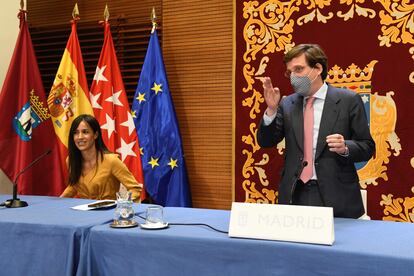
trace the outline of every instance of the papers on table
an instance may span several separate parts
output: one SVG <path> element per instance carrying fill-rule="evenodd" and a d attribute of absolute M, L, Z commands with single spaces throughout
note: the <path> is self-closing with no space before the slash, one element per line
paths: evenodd
<path fill-rule="evenodd" d="M 109 209 L 116 206 L 116 201 L 114 200 L 99 200 L 85 204 L 75 206 L 71 207 L 71 209 L 84 211 L 102 209 Z"/>

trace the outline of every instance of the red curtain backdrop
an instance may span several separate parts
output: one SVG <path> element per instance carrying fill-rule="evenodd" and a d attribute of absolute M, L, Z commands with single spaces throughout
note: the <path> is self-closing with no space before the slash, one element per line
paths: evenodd
<path fill-rule="evenodd" d="M 376 155 L 366 163 L 357 164 L 361 189 L 367 190 L 368 198 L 368 215 L 373 219 L 409 222 L 414 222 L 414 146 L 412 140 L 414 136 L 414 38 L 414 4 L 404 1 L 376 0 L 372 1 L 358 0 L 310 0 L 306 1 L 297 0 L 293 1 L 235 1 L 236 14 L 235 41 L 235 148 L 235 201 L 248 202 L 276 203 L 278 195 L 277 190 L 283 163 L 284 146 L 283 141 L 276 147 L 271 149 L 261 149 L 258 145 L 255 137 L 265 106 L 261 83 L 256 77 L 271 76 L 274 85 L 280 87 L 283 96 L 292 92 L 288 79 L 283 76 L 285 69 L 282 59 L 285 53 L 295 45 L 303 43 L 315 43 L 321 45 L 328 57 L 330 71 L 327 81 L 333 85 L 348 88 L 360 93 L 365 105 L 370 124 L 371 133 L 376 143 Z"/>

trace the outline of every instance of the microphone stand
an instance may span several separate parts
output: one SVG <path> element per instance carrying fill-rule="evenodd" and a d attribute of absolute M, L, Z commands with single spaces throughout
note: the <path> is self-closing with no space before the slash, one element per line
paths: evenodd
<path fill-rule="evenodd" d="M 308 162 L 307 161 L 303 161 L 300 165 L 300 166 L 293 183 L 292 182 L 292 186 L 291 191 L 289 204 L 292 205 L 293 203 L 293 195 L 296 188 L 297 182 L 298 181 L 303 170 L 308 164 Z"/>
<path fill-rule="evenodd" d="M 18 177 L 28 170 L 30 168 L 46 155 L 50 154 L 51 150 L 52 149 L 49 149 L 33 161 L 26 167 L 20 172 L 17 174 L 13 182 L 13 198 L 8 200 L 7 200 L 3 203 L 5 207 L 10 208 L 17 208 L 26 207 L 28 206 L 27 202 L 23 201 L 18 198 L 17 197 L 17 181 Z"/>
<path fill-rule="evenodd" d="M 17 184 L 15 181 L 13 184 L 13 198 L 8 200 L 4 202 L 5 207 L 10 208 L 15 208 L 26 207 L 28 206 L 27 202 L 23 201 L 18 198 L 17 197 Z"/>

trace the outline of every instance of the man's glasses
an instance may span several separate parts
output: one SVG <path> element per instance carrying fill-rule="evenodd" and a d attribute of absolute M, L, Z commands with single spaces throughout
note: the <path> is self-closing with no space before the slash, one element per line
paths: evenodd
<path fill-rule="evenodd" d="M 292 70 L 287 70 L 284 75 L 286 76 L 284 77 L 290 78 L 291 74 L 294 73 L 296 75 L 300 75 L 304 71 L 307 66 L 296 66 L 292 68 L 294 69 Z"/>

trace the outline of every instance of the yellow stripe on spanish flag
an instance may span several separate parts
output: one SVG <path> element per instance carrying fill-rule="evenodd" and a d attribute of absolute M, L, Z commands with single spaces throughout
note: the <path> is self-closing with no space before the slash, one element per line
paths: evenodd
<path fill-rule="evenodd" d="M 76 24 L 77 18 L 72 21 L 72 30 L 52 87 L 48 99 L 48 104 L 55 132 L 60 142 L 60 148 L 62 163 L 64 165 L 67 155 L 68 137 L 71 124 L 74 118 L 81 114 L 89 114 L 93 115 L 93 111 L 88 97 L 89 93 L 83 61 L 77 33 Z"/>
<path fill-rule="evenodd" d="M 74 63 L 71 58 L 71 55 L 66 48 L 53 84 L 48 100 L 48 105 L 52 116 L 56 134 L 64 145 L 67 147 L 68 133 L 72 122 L 75 117 L 81 114 L 87 113 L 88 114 L 93 114 L 91 105 L 84 89 L 80 84 L 79 81 L 78 71 Z"/>

